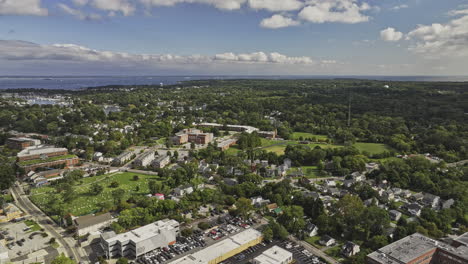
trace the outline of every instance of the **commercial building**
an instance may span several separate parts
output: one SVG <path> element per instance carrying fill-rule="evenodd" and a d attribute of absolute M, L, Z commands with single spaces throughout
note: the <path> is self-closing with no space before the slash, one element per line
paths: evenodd
<path fill-rule="evenodd" d="M 76 231 L 78 236 L 81 236 L 99 231 L 99 230 L 109 226 L 114 220 L 109 212 L 104 214 L 98 215 L 87 215 L 79 217 L 73 220 L 76 227 Z"/>
<path fill-rule="evenodd" d="M 261 242 L 263 238 L 261 233 L 254 229 L 248 229 L 231 237 L 225 239 L 199 251 L 195 253 L 186 256 L 177 260 L 170 262 L 170 264 L 216 264 L 221 262 Z"/>
<path fill-rule="evenodd" d="M 8 138 L 5 143 L 8 148 L 13 149 L 17 149 L 22 150 L 28 147 L 40 145 L 41 143 L 41 141 L 37 139 L 22 137 L 15 137 L 13 138 Z"/>
<path fill-rule="evenodd" d="M 125 233 L 117 234 L 113 231 L 104 233 L 101 236 L 101 246 L 104 251 L 107 258 L 124 257 L 131 258 L 135 258 L 153 250 L 173 244 L 176 242 L 176 238 L 179 233 L 179 223 L 174 220 L 165 219 L 155 222 Z"/>
<path fill-rule="evenodd" d="M 9 203 L 5 205 L 2 207 L 4 208 L 0 208 L 0 223 L 8 222 L 14 219 L 19 218 L 22 216 L 22 212 L 13 204 Z"/>
<path fill-rule="evenodd" d="M 155 153 L 154 151 L 150 151 L 145 153 L 139 157 L 133 162 L 134 166 L 141 167 L 145 167 L 151 164 L 151 163 L 155 158 Z"/>
<path fill-rule="evenodd" d="M 275 245 L 271 248 L 265 251 L 260 255 L 253 259 L 253 264 L 288 264 L 293 262 L 293 254 L 290 252 L 282 248 Z"/>
<path fill-rule="evenodd" d="M 160 169 L 165 167 L 166 166 L 170 163 L 170 157 L 168 156 L 160 156 L 156 158 L 152 163 L 153 168 L 160 168 Z"/>
<path fill-rule="evenodd" d="M 367 264 L 430 264 L 434 263 L 441 264 L 464 264 L 468 263 L 468 247 L 461 245 L 457 247 L 449 245 L 427 237 L 416 232 L 415 234 L 408 236 L 367 255 Z"/>

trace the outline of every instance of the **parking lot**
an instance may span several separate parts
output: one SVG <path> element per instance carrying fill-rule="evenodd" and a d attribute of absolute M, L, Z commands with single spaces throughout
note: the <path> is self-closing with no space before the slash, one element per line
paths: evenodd
<path fill-rule="evenodd" d="M 226 215 L 210 222 L 210 228 L 204 231 L 197 229 L 194 230 L 192 235 L 188 237 L 178 237 L 177 242 L 173 245 L 154 250 L 136 259 L 135 263 L 146 264 L 156 264 L 165 263 L 195 252 L 203 248 L 211 245 L 230 236 L 257 225 L 257 221 L 253 219 L 242 220 L 241 218 Z"/>
<path fill-rule="evenodd" d="M 1 234 L 4 238 L 6 242 L 5 246 L 9 251 L 9 258 L 14 259 L 23 256 L 47 247 L 50 245 L 48 243 L 51 238 L 41 231 L 31 231 L 29 227 L 23 222 L 19 222 L 17 223 L 5 223 L 0 226 L 1 230 Z"/>
<path fill-rule="evenodd" d="M 325 262 L 320 261 L 319 258 L 308 251 L 303 247 L 292 242 L 288 240 L 284 241 L 274 241 L 270 243 L 266 243 L 264 242 L 249 248 L 246 250 L 222 262 L 222 264 L 246 264 L 266 250 L 276 245 L 285 249 L 292 253 L 296 264 L 325 264 Z"/>
<path fill-rule="evenodd" d="M 145 264 L 155 264 L 164 263 L 177 257 L 181 257 L 187 254 L 192 253 L 207 245 L 204 238 L 204 234 L 201 230 L 196 230 L 192 236 L 186 237 L 178 237 L 176 243 L 163 248 L 154 250 L 140 257 L 136 261 L 136 263 Z"/>

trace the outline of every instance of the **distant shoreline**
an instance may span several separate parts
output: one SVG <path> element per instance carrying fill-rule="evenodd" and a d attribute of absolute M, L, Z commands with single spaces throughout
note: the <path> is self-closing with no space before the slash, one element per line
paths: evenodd
<path fill-rule="evenodd" d="M 364 80 L 378 81 L 401 82 L 468 82 L 468 76 L 382 76 L 376 75 L 372 76 L 346 75 L 195 75 L 151 76 L 18 76 L 0 76 L 0 90 L 11 89 L 48 89 L 71 90 L 78 90 L 86 88 L 119 85 L 123 86 L 142 85 L 174 85 L 184 81 L 205 80 L 221 80 L 250 79 L 257 80 L 261 79 L 272 80 L 292 80 L 309 79 Z"/>

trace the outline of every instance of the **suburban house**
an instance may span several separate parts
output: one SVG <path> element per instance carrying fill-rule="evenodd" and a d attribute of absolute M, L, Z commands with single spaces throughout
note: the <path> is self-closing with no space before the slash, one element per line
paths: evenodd
<path fill-rule="evenodd" d="M 440 201 L 440 197 L 429 193 L 425 193 L 423 198 L 422 201 L 424 204 L 431 208 L 437 208 L 439 205 Z"/>
<path fill-rule="evenodd" d="M 305 229 L 305 232 L 308 236 L 313 237 L 311 236 L 316 236 L 318 233 L 318 228 L 315 224 L 309 223 L 308 223 Z"/>
<path fill-rule="evenodd" d="M 320 244 L 324 246 L 328 246 L 327 247 L 334 245 L 336 242 L 337 241 L 333 238 L 327 235 L 323 235 L 319 241 L 319 245 Z"/>
<path fill-rule="evenodd" d="M 452 207 L 455 202 L 454 199 L 448 199 L 450 200 L 443 201 L 442 204 L 441 208 L 444 209 L 448 209 Z"/>
<path fill-rule="evenodd" d="M 260 207 L 266 204 L 270 204 L 270 200 L 266 199 L 264 199 L 260 196 L 255 197 L 251 198 L 252 202 L 252 205 L 256 207 Z"/>
<path fill-rule="evenodd" d="M 194 189 L 193 186 L 189 185 L 185 185 L 174 189 L 173 192 L 174 196 L 180 197 L 185 195 L 193 193 Z"/>
<path fill-rule="evenodd" d="M 401 218 L 402 214 L 402 213 L 396 210 L 390 210 L 389 213 L 390 219 L 393 221 L 397 221 Z"/>
<path fill-rule="evenodd" d="M 348 241 L 342 246 L 342 250 L 341 253 L 346 257 L 350 257 L 355 255 L 360 252 L 360 246 L 350 241 Z"/>
<path fill-rule="evenodd" d="M 420 216 L 422 210 L 422 206 L 416 203 L 413 203 L 405 205 L 406 208 L 409 213 L 414 216 Z"/>

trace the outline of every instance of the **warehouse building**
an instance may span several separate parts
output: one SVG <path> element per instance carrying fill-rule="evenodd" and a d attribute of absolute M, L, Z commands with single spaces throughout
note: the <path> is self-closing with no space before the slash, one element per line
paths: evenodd
<path fill-rule="evenodd" d="M 124 257 L 131 258 L 133 259 L 153 250 L 173 244 L 176 242 L 176 238 L 179 233 L 179 223 L 174 220 L 165 219 L 155 222 L 125 233 L 117 234 L 112 231 L 101 234 L 101 246 L 107 258 Z"/>
<path fill-rule="evenodd" d="M 265 251 L 260 255 L 253 259 L 253 264 L 288 264 L 293 262 L 293 254 L 290 252 L 282 248 L 275 245 L 271 248 Z"/>
<path fill-rule="evenodd" d="M 172 264 L 216 264 L 221 262 L 251 247 L 260 243 L 263 239 L 262 234 L 258 231 L 254 229 L 248 229 L 229 238 L 227 238 L 204 249 L 192 254 L 191 254 L 169 263 Z"/>

